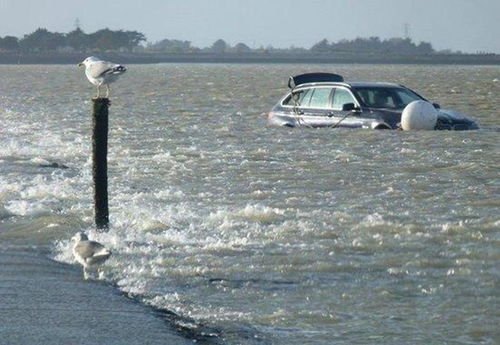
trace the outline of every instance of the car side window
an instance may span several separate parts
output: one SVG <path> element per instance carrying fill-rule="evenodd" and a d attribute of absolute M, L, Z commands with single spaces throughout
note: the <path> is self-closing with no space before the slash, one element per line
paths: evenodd
<path fill-rule="evenodd" d="M 329 88 L 324 87 L 320 88 L 315 88 L 313 93 L 312 94 L 309 106 L 312 108 L 319 108 L 326 109 L 331 108 L 330 105 L 330 96 L 332 92 L 333 88 Z"/>
<path fill-rule="evenodd" d="M 414 100 L 421 100 L 421 97 L 410 90 L 404 88 L 392 87 L 361 87 L 363 88 L 356 89 L 356 91 L 364 105 L 368 107 L 377 108 L 402 109 Z"/>
<path fill-rule="evenodd" d="M 332 109 L 335 110 L 342 110 L 344 105 L 349 103 L 353 103 L 356 104 L 354 97 L 352 96 L 350 92 L 345 89 L 341 88 L 336 88 L 333 97 L 333 102 Z"/>
<path fill-rule="evenodd" d="M 303 90 L 300 90 L 295 92 L 284 100 L 283 105 L 288 106 L 292 106 L 309 107 L 310 102 L 313 91 L 312 89 L 307 89 Z"/>
<path fill-rule="evenodd" d="M 300 107 L 309 107 L 312 94 L 313 94 L 313 89 L 306 89 L 301 93 L 298 104 L 299 104 Z"/>

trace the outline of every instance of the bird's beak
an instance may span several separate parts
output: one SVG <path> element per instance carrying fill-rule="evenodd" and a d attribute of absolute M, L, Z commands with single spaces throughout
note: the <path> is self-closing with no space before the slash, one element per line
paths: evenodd
<path fill-rule="evenodd" d="M 78 63 L 78 67 L 80 67 L 84 66 L 83 62 L 79 62 L 81 63 Z"/>

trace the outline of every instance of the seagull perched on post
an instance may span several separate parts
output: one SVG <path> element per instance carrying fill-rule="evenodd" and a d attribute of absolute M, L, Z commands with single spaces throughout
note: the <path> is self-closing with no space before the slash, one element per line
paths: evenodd
<path fill-rule="evenodd" d="M 96 57 L 92 56 L 87 58 L 77 65 L 80 67 L 85 65 L 85 73 L 89 81 L 93 84 L 97 86 L 97 94 L 96 98 L 100 98 L 100 87 L 105 84 L 106 87 L 106 98 L 108 98 L 110 90 L 109 84 L 117 80 L 120 75 L 126 72 L 126 68 L 122 65 L 109 62 L 101 60 Z"/>
<path fill-rule="evenodd" d="M 89 240 L 87 236 L 83 232 L 79 232 L 72 237 L 72 241 L 74 242 L 73 253 L 76 260 L 83 266 L 84 278 L 88 280 L 88 274 L 87 269 L 100 264 L 106 261 L 112 253 L 101 244 L 97 242 Z"/>

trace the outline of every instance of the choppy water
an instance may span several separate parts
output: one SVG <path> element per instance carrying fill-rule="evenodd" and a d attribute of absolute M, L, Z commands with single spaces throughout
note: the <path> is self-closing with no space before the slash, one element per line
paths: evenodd
<path fill-rule="evenodd" d="M 0 239 L 2 245 L 34 247 L 63 262 L 72 262 L 69 238 L 80 229 L 112 248 L 114 255 L 103 268 L 104 278 L 156 308 L 166 308 L 192 320 L 183 326 L 202 329 L 206 325 L 229 344 L 465 344 L 498 342 L 500 190 L 499 172 L 500 67 L 332 65 L 216 65 L 168 64 L 164 65 L 131 65 L 126 75 L 115 85 L 110 112 L 110 149 L 109 158 L 111 231 L 99 235 L 93 229 L 90 145 L 90 97 L 94 91 L 78 68 L 71 66 L 0 66 Z M 265 114 L 284 93 L 286 78 L 292 74 L 319 70 L 341 73 L 349 80 L 391 81 L 407 85 L 431 100 L 474 117 L 484 130 L 465 132 L 416 132 L 267 128 Z M 52 162 L 66 165 L 67 169 L 41 167 Z"/>

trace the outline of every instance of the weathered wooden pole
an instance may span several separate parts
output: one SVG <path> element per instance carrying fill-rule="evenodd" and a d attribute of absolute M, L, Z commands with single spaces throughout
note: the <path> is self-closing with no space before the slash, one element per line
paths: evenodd
<path fill-rule="evenodd" d="M 96 229 L 107 230 L 109 226 L 108 193 L 107 168 L 108 131 L 108 108 L 110 103 L 108 98 L 93 98 L 93 112 L 92 116 L 93 128 L 92 144 L 93 152 L 93 170 L 94 192 L 95 216 Z"/>

